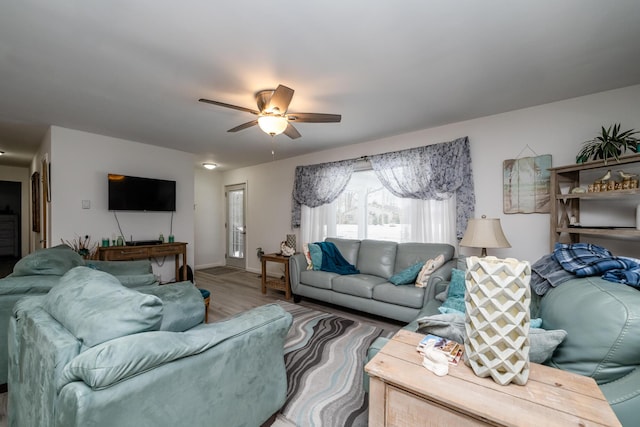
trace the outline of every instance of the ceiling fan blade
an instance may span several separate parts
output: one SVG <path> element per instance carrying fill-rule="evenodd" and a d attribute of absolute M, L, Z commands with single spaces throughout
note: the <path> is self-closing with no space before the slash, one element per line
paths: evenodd
<path fill-rule="evenodd" d="M 300 137 L 301 137 L 301 135 L 298 131 L 293 125 L 289 123 L 287 127 L 283 133 L 292 139 L 296 139 Z"/>
<path fill-rule="evenodd" d="M 255 115 L 259 115 L 259 112 L 256 110 L 234 105 L 221 102 L 202 98 L 198 101 L 200 102 L 207 103 L 215 105 L 233 109 L 245 112 L 248 112 Z"/>
<path fill-rule="evenodd" d="M 257 120 L 253 120 L 253 121 L 248 122 L 228 130 L 227 132 L 237 132 L 253 126 L 258 124 L 258 122 Z"/>
<path fill-rule="evenodd" d="M 271 97 L 267 107 L 267 111 L 273 111 L 274 107 L 278 109 L 280 114 L 284 114 L 287 110 L 294 94 L 294 90 L 283 85 L 279 85 L 273 93 Z"/>
<path fill-rule="evenodd" d="M 318 123 L 324 123 L 341 122 L 341 115 L 337 114 L 311 113 L 292 113 L 287 115 L 287 119 L 291 121 L 299 122 Z"/>

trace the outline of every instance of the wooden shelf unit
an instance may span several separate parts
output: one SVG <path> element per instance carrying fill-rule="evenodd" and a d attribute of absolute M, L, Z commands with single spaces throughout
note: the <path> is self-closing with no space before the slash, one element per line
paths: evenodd
<path fill-rule="evenodd" d="M 570 221 L 573 216 L 580 223 L 581 200 L 603 200 L 614 202 L 635 197 L 640 204 L 640 188 L 597 192 L 573 193 L 563 194 L 561 190 L 563 186 L 569 190 L 580 186 L 584 187 L 586 183 L 581 183 L 581 173 L 601 170 L 603 174 L 608 170 L 622 169 L 624 165 L 635 168 L 640 168 L 640 153 L 622 157 L 617 162 L 615 159 L 605 162 L 601 160 L 571 165 L 550 168 L 551 175 L 550 180 L 551 184 L 552 198 L 550 221 L 550 248 L 553 252 L 555 243 L 562 241 L 565 236 L 573 243 L 580 242 L 582 235 L 600 236 L 610 238 L 625 238 L 640 239 L 640 231 L 634 228 L 622 227 L 601 227 L 572 227 Z"/>

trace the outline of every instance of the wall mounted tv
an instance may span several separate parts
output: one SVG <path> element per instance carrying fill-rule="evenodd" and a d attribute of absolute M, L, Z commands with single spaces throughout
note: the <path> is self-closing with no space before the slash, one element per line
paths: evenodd
<path fill-rule="evenodd" d="M 108 174 L 108 210 L 115 211 L 176 211 L 176 181 L 164 180 L 129 176 L 114 174 Z"/>

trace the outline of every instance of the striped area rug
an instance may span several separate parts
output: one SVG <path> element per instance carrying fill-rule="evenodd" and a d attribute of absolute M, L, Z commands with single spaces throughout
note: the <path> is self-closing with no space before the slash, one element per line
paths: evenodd
<path fill-rule="evenodd" d="M 285 361 L 288 383 L 287 400 L 281 412 L 288 420 L 300 427 L 368 426 L 368 401 L 362 385 L 364 361 L 368 347 L 376 338 L 386 334 L 379 328 L 286 302 L 278 303 L 293 315 L 293 323 L 285 344 Z"/>

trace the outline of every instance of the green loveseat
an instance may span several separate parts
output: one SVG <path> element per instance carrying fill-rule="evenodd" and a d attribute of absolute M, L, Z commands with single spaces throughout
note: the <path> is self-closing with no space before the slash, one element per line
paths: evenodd
<path fill-rule="evenodd" d="M 151 263 L 147 260 L 133 261 L 109 261 L 85 260 L 68 246 L 63 245 L 36 251 L 24 257 L 17 262 L 12 273 L 7 277 L 0 279 L 0 343 L 0 387 L 4 388 L 8 378 L 7 351 L 6 345 L 9 320 L 12 314 L 12 308 L 18 300 L 27 295 L 42 295 L 48 293 L 59 281 L 61 276 L 74 267 L 85 265 L 95 269 L 105 271 L 116 276 L 123 285 L 134 288 L 157 287 L 158 285 L 152 271 Z"/>
<path fill-rule="evenodd" d="M 161 297 L 123 287 L 111 274 L 77 266 L 64 275 L 47 295 L 23 297 L 14 307 L 9 329 L 9 425 L 13 427 L 26 426 L 54 427 L 167 426 L 259 426 L 280 409 L 286 398 L 287 383 L 284 362 L 284 341 L 292 321 L 292 316 L 276 304 L 266 305 L 217 323 L 203 324 L 204 308 L 200 291 L 191 282 L 163 285 Z M 176 304 L 184 310 L 165 310 L 169 304 Z"/>

